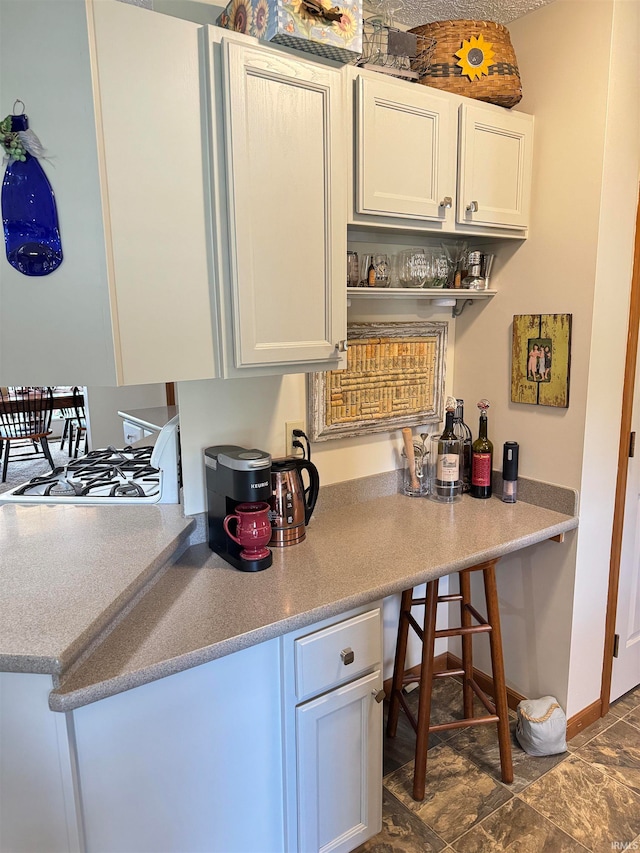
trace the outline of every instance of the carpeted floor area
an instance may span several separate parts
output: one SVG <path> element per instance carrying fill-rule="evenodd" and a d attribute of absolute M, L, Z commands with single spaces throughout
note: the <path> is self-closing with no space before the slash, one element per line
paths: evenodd
<path fill-rule="evenodd" d="M 11 455 L 9 461 L 6 482 L 0 484 L 0 493 L 4 492 L 21 484 L 34 477 L 47 473 L 50 469 L 50 465 L 41 453 L 32 457 L 18 458 Z M 67 450 L 66 441 L 64 450 L 60 452 L 60 440 L 49 441 L 51 453 L 56 467 L 66 465 L 70 459 Z M 21 448 L 18 453 L 22 454 L 29 451 Z"/>

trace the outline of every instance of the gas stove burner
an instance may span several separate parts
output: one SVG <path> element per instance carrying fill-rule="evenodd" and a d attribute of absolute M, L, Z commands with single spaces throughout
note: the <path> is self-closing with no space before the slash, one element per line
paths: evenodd
<path fill-rule="evenodd" d="M 13 491 L 17 495 L 27 494 L 31 491 L 40 487 L 52 486 L 58 483 L 60 475 L 64 472 L 62 468 L 55 468 L 48 474 L 35 477 Z"/>
<path fill-rule="evenodd" d="M 0 495 L 0 503 L 47 503 L 100 505 L 104 504 L 179 503 L 179 481 L 178 426 L 176 417 L 161 430 L 154 446 L 117 448 L 113 446 L 91 451 L 83 457 L 69 460 L 67 465 L 52 470 Z"/>
<path fill-rule="evenodd" d="M 142 487 L 139 484 L 132 482 L 114 485 L 109 493 L 111 497 L 144 497 L 146 493 Z"/>
<path fill-rule="evenodd" d="M 45 488 L 44 495 L 51 496 L 72 497 L 81 494 L 81 489 L 75 484 L 65 479 L 60 478 Z"/>

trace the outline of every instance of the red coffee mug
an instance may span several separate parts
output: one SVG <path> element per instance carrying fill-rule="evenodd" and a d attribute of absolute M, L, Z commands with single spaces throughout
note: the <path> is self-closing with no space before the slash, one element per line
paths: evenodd
<path fill-rule="evenodd" d="M 247 560 L 257 560 L 267 557 L 270 553 L 269 549 L 265 547 L 272 535 L 272 529 L 269 517 L 270 506 L 265 502 L 258 502 L 254 503 L 243 503 L 236 506 L 234 513 L 227 515 L 224 519 L 223 524 L 225 531 L 230 538 L 242 547 L 240 558 Z M 229 522 L 233 519 L 237 521 L 235 536 L 229 529 Z"/>

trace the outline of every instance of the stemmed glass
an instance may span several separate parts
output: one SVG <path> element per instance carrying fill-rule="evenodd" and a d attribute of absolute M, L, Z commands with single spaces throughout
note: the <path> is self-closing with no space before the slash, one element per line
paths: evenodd
<path fill-rule="evenodd" d="M 448 278 L 446 287 L 455 287 L 456 272 L 463 272 L 463 262 L 466 258 L 468 247 L 466 241 L 456 241 L 448 244 L 443 243 L 441 248 L 447 259 L 449 264 Z"/>

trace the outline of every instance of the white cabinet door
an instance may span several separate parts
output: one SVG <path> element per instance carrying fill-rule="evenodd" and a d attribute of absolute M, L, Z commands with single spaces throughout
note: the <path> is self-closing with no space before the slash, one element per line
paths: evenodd
<path fill-rule="evenodd" d="M 330 368 L 338 362 L 337 343 L 346 338 L 346 197 L 343 86 L 339 71 L 268 48 L 251 46 L 224 39 L 222 43 L 224 83 L 231 286 L 235 366 L 240 367 L 315 363 L 325 361 Z"/>
<path fill-rule="evenodd" d="M 460 137 L 457 215 L 458 223 L 524 229 L 529 225 L 530 192 L 532 175 L 533 139 L 533 117 L 522 113 L 511 113 L 481 106 L 461 105 L 460 110 Z"/>
<path fill-rule="evenodd" d="M 0 385 L 130 385 L 211 378 L 217 375 L 207 252 L 210 240 L 205 221 L 205 193 L 198 44 L 198 25 L 113 0 L 62 3 L 34 0 L 28 3 L 3 3 L 0 33 L 0 77 L 7 101 L 21 96 L 32 118 L 32 125 L 53 158 L 42 162 L 56 195 L 64 259 L 57 271 L 41 279 L 24 277 L 0 257 Z M 40 46 L 30 54 L 28 75 L 24 73 L 24 42 Z M 61 121 L 60 98 L 73 105 Z"/>
<path fill-rule="evenodd" d="M 78 770 L 88 853 L 160 853 L 280 853 L 284 850 L 279 642 L 275 639 L 82 707 L 73 712 L 78 756 Z"/>
<path fill-rule="evenodd" d="M 381 830 L 382 771 L 382 704 L 375 701 L 374 695 L 381 687 L 381 672 L 377 671 L 298 707 L 296 711 L 297 745 L 299 851 L 347 853 Z"/>
<path fill-rule="evenodd" d="M 357 212 L 423 220 L 444 222 L 451 208 L 455 189 L 455 159 L 456 117 L 455 104 L 435 91 L 421 86 L 411 87 L 387 81 L 370 79 L 359 76 L 357 83 L 357 183 L 356 204 Z"/>

